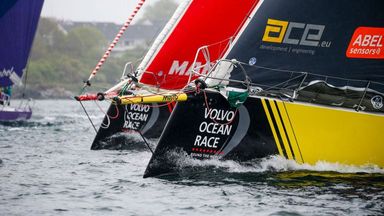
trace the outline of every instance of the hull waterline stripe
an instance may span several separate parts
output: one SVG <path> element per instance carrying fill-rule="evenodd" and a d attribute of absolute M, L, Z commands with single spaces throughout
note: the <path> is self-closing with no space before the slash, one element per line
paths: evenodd
<path fill-rule="evenodd" d="M 269 122 L 270 127 L 272 131 L 272 133 L 274 137 L 275 142 L 281 156 L 287 157 L 286 154 L 285 149 L 283 148 L 284 146 L 279 143 L 281 143 L 281 139 L 278 134 L 278 133 L 275 129 L 275 123 L 273 117 L 270 113 L 272 112 L 269 105 L 265 99 L 261 99 L 262 101 L 263 106 Z"/>
<path fill-rule="evenodd" d="M 291 153 L 293 159 L 296 160 L 295 154 L 292 147 L 287 131 L 286 127 L 283 120 L 282 116 L 277 103 L 275 100 L 274 103 L 275 104 L 278 115 L 277 117 L 279 118 L 285 135 L 289 149 Z"/>

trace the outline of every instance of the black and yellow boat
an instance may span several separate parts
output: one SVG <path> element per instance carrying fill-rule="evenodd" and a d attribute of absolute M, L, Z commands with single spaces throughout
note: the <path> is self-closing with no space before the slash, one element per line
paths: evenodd
<path fill-rule="evenodd" d="M 157 147 L 149 163 L 144 176 L 149 177 L 172 171 L 175 166 L 174 151 L 185 153 L 195 158 L 216 158 L 240 160 L 249 160 L 274 155 L 279 155 L 303 163 L 314 164 L 321 161 L 351 165 L 375 165 L 384 168 L 384 143 L 383 139 L 384 125 L 384 2 L 380 0 L 365 1 L 361 0 L 348 1 L 316 0 L 265 0 L 259 2 L 229 50 L 222 61 L 218 62 L 210 74 L 196 81 L 195 92 L 189 92 L 184 95 L 185 102 L 178 102 L 161 136 Z"/>

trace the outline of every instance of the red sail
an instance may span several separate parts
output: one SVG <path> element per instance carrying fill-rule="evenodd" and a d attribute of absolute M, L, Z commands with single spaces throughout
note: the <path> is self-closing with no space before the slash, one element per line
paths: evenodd
<path fill-rule="evenodd" d="M 258 2 L 258 0 L 242 0 L 238 1 L 228 0 L 193 0 L 187 7 L 184 13 L 174 26 L 172 31 L 166 36 L 163 45 L 158 47 L 154 56 L 144 68 L 144 72 L 141 77 L 140 81 L 145 84 L 154 85 L 164 89 L 182 89 L 188 82 L 190 69 L 195 57 L 196 52 L 201 46 L 215 44 L 209 47 L 209 59 L 212 62 L 220 58 L 228 48 L 228 44 L 231 37 L 235 36 L 239 29 L 246 20 L 249 14 Z M 206 64 L 206 57 L 199 55 L 196 62 L 202 65 Z M 206 69 L 202 68 L 200 72 L 204 73 Z"/>

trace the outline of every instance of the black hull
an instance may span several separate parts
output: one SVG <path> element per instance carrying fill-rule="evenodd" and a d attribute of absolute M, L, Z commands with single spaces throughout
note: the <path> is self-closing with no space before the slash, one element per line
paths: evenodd
<path fill-rule="evenodd" d="M 257 158 L 261 158 L 279 153 L 270 128 L 264 126 L 268 125 L 268 120 L 260 99 L 250 98 L 237 110 L 230 107 L 228 102 L 224 97 L 217 93 L 207 93 L 201 94 L 186 102 L 181 102 L 177 104 L 161 136 L 156 150 L 149 163 L 145 172 L 144 177 L 151 177 L 175 171 L 177 165 L 177 161 L 174 156 L 176 152 L 200 159 L 213 158 L 228 159 L 241 161 L 245 161 Z M 214 110 L 211 116 L 207 116 L 207 102 L 209 109 Z M 216 111 L 221 113 L 216 116 Z"/>
<path fill-rule="evenodd" d="M 143 142 L 131 136 L 127 136 L 127 134 L 136 134 L 140 131 L 145 138 L 158 138 L 160 135 L 169 117 L 172 110 L 172 105 L 161 103 L 162 104 L 138 105 L 140 104 L 132 105 L 111 105 L 108 110 L 107 114 L 104 119 L 92 144 L 91 150 L 100 150 L 104 149 L 117 150 L 145 147 L 145 145 L 136 145 Z"/>

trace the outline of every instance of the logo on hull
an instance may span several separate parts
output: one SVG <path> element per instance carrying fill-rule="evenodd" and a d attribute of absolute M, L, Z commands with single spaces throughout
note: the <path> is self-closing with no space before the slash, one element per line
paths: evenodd
<path fill-rule="evenodd" d="M 322 36 L 326 25 L 308 24 L 304 23 L 283 21 L 283 20 L 268 19 L 264 34 L 262 40 L 262 41 L 266 42 L 279 43 L 293 45 L 298 45 L 316 47 L 320 46 L 323 47 L 329 47 L 331 43 L 326 41 L 320 42 Z"/>
<path fill-rule="evenodd" d="M 380 59 L 384 59 L 384 53 L 383 49 L 384 39 L 384 28 L 362 27 L 360 27 L 355 30 L 346 53 L 347 58 L 361 58 Z"/>
<path fill-rule="evenodd" d="M 213 149 L 213 153 L 217 153 L 220 144 L 221 136 L 225 137 L 230 135 L 232 128 L 231 123 L 235 117 L 235 112 L 233 111 L 221 109 L 212 109 L 204 108 L 204 119 L 207 121 L 202 121 L 199 126 L 199 133 L 196 137 L 194 143 L 194 147 L 200 147 Z M 224 121 L 226 123 L 220 123 Z"/>
<path fill-rule="evenodd" d="M 383 98 L 381 96 L 377 95 L 371 98 L 371 102 L 374 108 L 377 109 L 381 109 L 383 106 Z"/>
<path fill-rule="evenodd" d="M 149 105 L 141 104 L 132 104 L 126 106 L 126 110 L 124 116 L 124 123 L 123 127 L 124 129 L 135 130 L 139 130 L 147 121 L 150 114 L 150 110 L 151 110 Z"/>
<path fill-rule="evenodd" d="M 283 52 L 290 53 L 298 55 L 315 55 L 317 48 L 330 48 L 332 41 L 321 41 L 325 29 L 325 25 L 312 24 L 306 23 L 292 22 L 281 20 L 272 19 L 268 19 L 267 22 L 262 40 L 264 42 L 273 43 L 277 45 L 269 44 L 261 44 L 259 48 L 264 50 L 268 50 L 274 52 Z"/>

